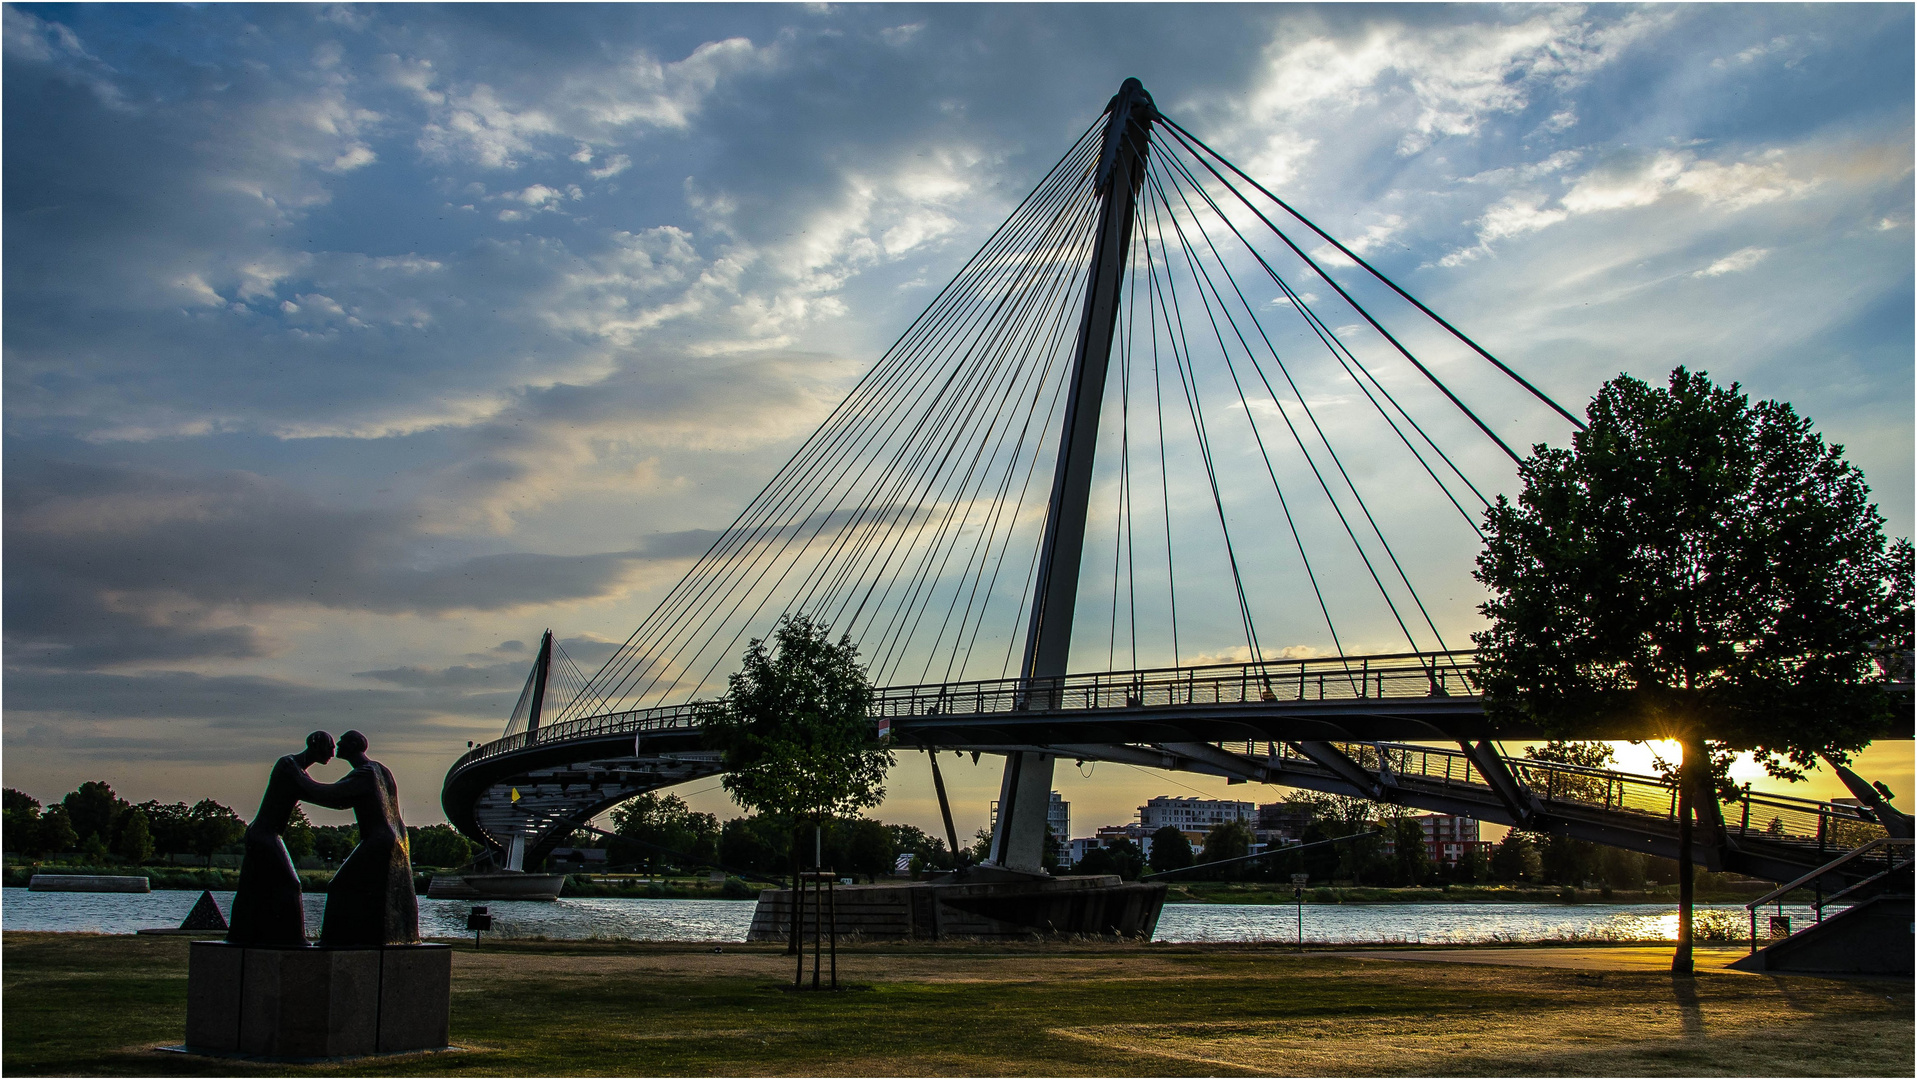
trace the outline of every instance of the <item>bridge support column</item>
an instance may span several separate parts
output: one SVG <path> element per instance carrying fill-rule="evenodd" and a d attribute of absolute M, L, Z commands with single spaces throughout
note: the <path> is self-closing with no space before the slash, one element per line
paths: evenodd
<path fill-rule="evenodd" d="M 1054 761 L 1051 754 L 1020 752 L 1009 755 L 1002 780 L 997 824 L 994 831 L 990 862 L 1006 869 L 1043 874 L 1044 845 Z"/>
<path fill-rule="evenodd" d="M 526 845 L 526 838 L 522 835 L 515 835 L 510 840 L 506 855 L 506 870 L 514 872 L 523 871 L 524 860 Z"/>
<path fill-rule="evenodd" d="M 1100 414 L 1131 242 L 1137 195 L 1144 178 L 1150 128 L 1157 115 L 1150 96 L 1137 79 L 1127 79 L 1110 102 L 1104 142 L 1093 186 L 1102 200 L 1088 273 L 1083 311 L 1074 353 L 1053 484 L 1040 550 L 1021 675 L 1029 681 L 1066 675 Z M 1006 869 L 1037 870 L 1041 858 L 1052 768 L 1050 756 L 1021 753 L 1008 757 L 990 861 Z"/>

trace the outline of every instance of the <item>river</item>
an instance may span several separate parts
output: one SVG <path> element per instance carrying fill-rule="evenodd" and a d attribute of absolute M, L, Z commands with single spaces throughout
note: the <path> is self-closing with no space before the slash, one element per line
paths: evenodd
<path fill-rule="evenodd" d="M 1386 903 L 1334 905 L 1306 904 L 1301 911 L 1304 941 L 1325 944 L 1673 940 L 1677 913 L 1669 904 L 1617 905 Z M 564 898 L 554 902 L 494 901 L 487 905 L 494 918 L 493 936 L 656 941 L 743 942 L 755 906 L 747 901 L 622 898 Z M 32 892 L 21 888 L 0 889 L 0 927 L 9 930 L 127 934 L 141 928 L 178 926 L 198 898 L 198 892 L 165 890 L 142 894 Z M 1169 942 L 1297 941 L 1300 910 L 1288 905 L 1167 904 L 1154 939 Z M 463 937 L 470 903 L 420 898 L 421 933 L 428 937 Z M 1720 938 L 1743 938 L 1749 919 L 1740 905 L 1698 905 L 1699 925 Z M 306 895 L 308 927 L 318 928 L 325 899 L 323 893 Z M 1812 918 L 1806 907 L 1785 907 L 1798 928 Z M 230 911 L 232 892 L 213 893 L 223 912 Z"/>

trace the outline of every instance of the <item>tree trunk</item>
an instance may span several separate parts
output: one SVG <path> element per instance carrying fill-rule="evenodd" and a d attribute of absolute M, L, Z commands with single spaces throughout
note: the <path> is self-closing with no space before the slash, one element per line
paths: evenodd
<path fill-rule="evenodd" d="M 1693 740 L 1683 740 L 1682 757 L 1678 775 L 1678 849 L 1677 853 L 1679 898 L 1677 942 L 1672 963 L 1673 975 L 1688 976 L 1693 975 L 1693 915 L 1695 867 L 1693 860 L 1696 779 L 1703 762 L 1699 760 L 1702 745 Z"/>

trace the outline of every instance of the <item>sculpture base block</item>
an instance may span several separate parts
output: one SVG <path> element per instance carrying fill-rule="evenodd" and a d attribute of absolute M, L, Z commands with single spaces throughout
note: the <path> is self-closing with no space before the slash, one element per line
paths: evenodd
<path fill-rule="evenodd" d="M 441 943 L 359 948 L 247 946 L 217 941 L 195 941 L 190 944 L 186 1049 L 191 1052 L 302 1059 L 341 1058 L 442 1048 L 448 1046 L 451 964 L 451 948 Z"/>

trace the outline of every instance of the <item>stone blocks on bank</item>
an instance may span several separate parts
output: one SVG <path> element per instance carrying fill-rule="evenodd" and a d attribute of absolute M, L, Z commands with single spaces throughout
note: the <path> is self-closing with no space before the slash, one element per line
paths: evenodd
<path fill-rule="evenodd" d="M 434 944 L 357 948 L 245 946 L 213 941 L 191 943 L 186 1048 L 192 1051 L 279 1058 L 335 1058 L 440 1048 L 448 1044 L 451 960 L 450 946 Z"/>
<path fill-rule="evenodd" d="M 1123 882 L 1117 875 L 1089 875 L 1007 881 L 953 881 L 843 886 L 835 890 L 833 924 L 840 936 L 870 939 L 936 940 L 947 939 L 1019 940 L 1051 936 L 1088 936 L 1150 939 L 1168 891 L 1162 883 Z M 748 933 L 748 941 L 784 941 L 790 932 L 794 904 L 790 890 L 763 890 Z M 808 938 L 821 923 L 808 895 L 805 928 Z"/>

